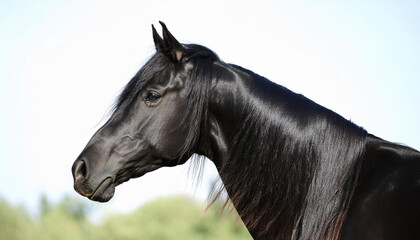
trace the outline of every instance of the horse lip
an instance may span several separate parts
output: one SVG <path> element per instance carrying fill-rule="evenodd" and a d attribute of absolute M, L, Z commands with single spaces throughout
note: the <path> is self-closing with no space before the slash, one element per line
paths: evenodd
<path fill-rule="evenodd" d="M 101 202 L 106 202 L 110 200 L 113 196 L 114 195 L 115 187 L 111 177 L 107 177 L 100 183 L 93 193 L 89 196 L 87 197 L 91 200 Z"/>

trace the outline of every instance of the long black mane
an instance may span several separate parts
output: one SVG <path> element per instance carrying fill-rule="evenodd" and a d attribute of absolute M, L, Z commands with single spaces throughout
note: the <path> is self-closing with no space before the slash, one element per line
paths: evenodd
<path fill-rule="evenodd" d="M 258 233 L 260 238 L 278 238 L 278 232 L 282 233 L 281 238 L 288 239 L 337 238 L 357 182 L 365 143 L 366 131 L 331 111 L 302 96 L 272 82 L 250 71 L 237 66 L 223 63 L 211 50 L 199 45 L 183 45 L 186 50 L 181 58 L 185 61 L 192 61 L 194 67 L 189 78 L 190 97 L 189 116 L 183 120 L 191 126 L 188 137 L 181 155 L 192 154 L 207 122 L 208 98 L 212 79 L 219 75 L 212 66 L 216 62 L 224 66 L 241 72 L 253 79 L 252 94 L 246 103 L 246 111 L 241 114 L 241 123 L 234 131 L 234 136 L 230 141 L 228 152 L 219 171 L 225 189 L 249 230 Z M 116 104 L 116 111 L 131 102 L 153 77 L 168 66 L 176 64 L 168 59 L 164 54 L 157 52 L 125 87 Z"/>
<path fill-rule="evenodd" d="M 242 214 L 242 219 L 250 230 L 254 230 L 266 238 L 276 238 L 280 232 L 283 239 L 314 239 L 337 238 L 352 196 L 359 173 L 365 143 L 366 131 L 331 111 L 302 96 L 272 82 L 248 70 L 235 66 L 236 68 L 249 74 L 254 80 L 253 96 L 249 98 L 245 112 L 242 117 L 242 124 L 237 127 L 230 145 L 229 153 L 220 173 L 231 200 Z"/>

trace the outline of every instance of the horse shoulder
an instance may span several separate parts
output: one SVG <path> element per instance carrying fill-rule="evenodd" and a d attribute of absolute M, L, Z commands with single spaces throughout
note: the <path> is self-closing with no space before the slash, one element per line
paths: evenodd
<path fill-rule="evenodd" d="M 353 199 L 345 222 L 342 231 L 342 239 L 420 239 L 420 152 L 410 148 L 383 140 L 368 134 L 359 183 L 355 191 Z"/>

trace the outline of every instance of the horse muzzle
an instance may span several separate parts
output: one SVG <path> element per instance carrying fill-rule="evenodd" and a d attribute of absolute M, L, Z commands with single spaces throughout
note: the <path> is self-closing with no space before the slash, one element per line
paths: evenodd
<path fill-rule="evenodd" d="M 101 202 L 106 202 L 110 200 L 113 196 L 115 191 L 115 185 L 112 178 L 108 176 L 106 177 L 101 177 L 91 178 L 88 166 L 85 160 L 81 159 L 77 159 L 74 163 L 72 167 L 72 171 L 74 180 L 74 187 L 75 191 L 91 200 Z"/>

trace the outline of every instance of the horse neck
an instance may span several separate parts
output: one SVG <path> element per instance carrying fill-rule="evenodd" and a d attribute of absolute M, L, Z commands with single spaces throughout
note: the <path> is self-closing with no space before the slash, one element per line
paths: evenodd
<path fill-rule="evenodd" d="M 235 66 L 225 66 L 224 72 L 218 72 L 219 79 L 214 79 L 209 102 L 207 120 L 202 135 L 205 140 L 200 142 L 199 153 L 205 155 L 214 162 L 230 199 L 254 238 L 307 239 L 312 235 L 321 238 L 338 231 L 355 186 L 355 173 L 364 142 L 365 132 L 338 115 L 306 98 L 253 73 Z M 326 209 L 326 201 L 331 205 Z M 342 159 L 341 163 L 334 159 Z"/>
<path fill-rule="evenodd" d="M 232 66 L 220 63 L 215 65 L 216 78 L 212 79 L 212 84 L 210 88 L 208 107 L 208 111 L 206 115 L 206 119 L 201 130 L 201 136 L 197 153 L 207 157 L 213 161 L 218 169 L 222 165 L 223 159 L 227 152 L 232 138 L 242 115 L 246 107 L 247 99 L 251 92 L 253 79 L 250 75 Z"/>
<path fill-rule="evenodd" d="M 224 161 L 229 150 L 234 144 L 233 140 L 235 135 L 237 135 L 247 127 L 244 120 L 254 117 L 250 115 L 259 115 L 260 119 L 267 125 L 267 124 L 282 128 L 283 135 L 297 135 L 286 132 L 292 128 L 295 130 L 299 130 L 297 125 L 304 125 L 305 123 L 297 121 L 304 119 L 295 116 L 301 114 L 307 114 L 312 111 L 318 111 L 322 112 L 322 107 L 308 99 L 268 80 L 250 71 L 234 65 L 227 65 L 221 63 L 217 65 L 215 72 L 218 77 L 213 79 L 209 97 L 208 109 L 205 122 L 201 131 L 202 136 L 199 143 L 198 153 L 207 157 L 213 161 L 218 169 L 222 167 Z M 290 108 L 300 107 L 300 110 L 291 112 Z M 285 124 L 296 125 L 293 127 L 287 126 L 281 127 Z M 295 123 L 290 121 L 295 119 Z"/>
<path fill-rule="evenodd" d="M 267 232 L 267 229 L 276 229 L 285 232 L 291 232 L 300 213 L 297 205 L 304 203 L 300 196 L 287 196 L 279 191 L 279 184 L 284 184 L 288 188 L 289 180 L 279 173 L 273 175 L 273 172 L 285 170 L 279 166 L 279 162 L 267 161 L 265 154 L 275 148 L 278 140 L 276 134 L 270 137 L 270 133 L 256 132 L 262 129 L 256 125 L 268 124 L 273 126 L 282 114 L 278 104 L 282 102 L 281 97 L 287 97 L 288 90 L 246 70 L 235 66 L 221 66 L 225 69 L 219 72 L 219 78 L 214 79 L 208 107 L 207 121 L 202 135 L 206 137 L 206 141 L 200 141 L 200 153 L 205 155 L 215 163 L 227 194 L 254 238 L 262 237 L 261 232 Z M 253 134 L 258 137 L 275 138 L 270 141 L 274 144 L 266 144 L 258 139 L 254 143 L 251 139 Z M 283 213 L 284 218 L 297 218 L 282 222 L 282 227 L 276 223 L 279 213 Z M 280 203 L 271 196 L 278 195 L 288 200 L 288 204 L 284 201 Z M 304 183 L 308 179 L 299 179 L 294 184 L 306 185 Z M 268 121 L 262 122 L 258 119 L 254 120 L 256 114 Z M 269 213 L 267 211 L 280 205 L 283 207 Z M 279 132 L 270 126 L 266 126 L 269 131 Z M 243 147 L 247 144 L 241 141 L 249 141 L 248 149 Z M 286 164 L 286 168 L 293 168 Z M 255 130 L 248 131 L 250 127 Z M 238 156 L 248 155 L 243 158 Z"/>

